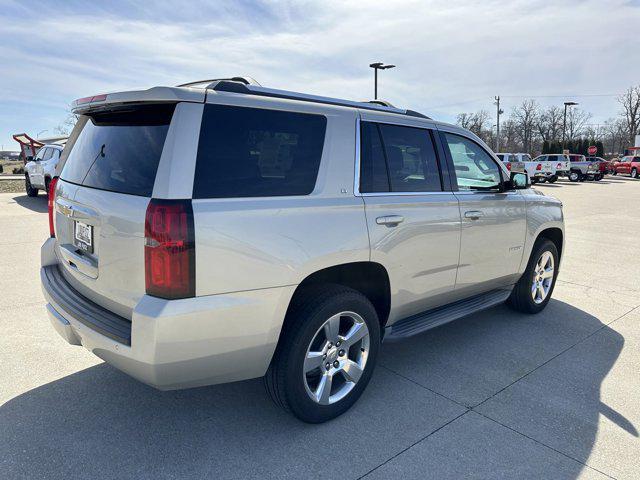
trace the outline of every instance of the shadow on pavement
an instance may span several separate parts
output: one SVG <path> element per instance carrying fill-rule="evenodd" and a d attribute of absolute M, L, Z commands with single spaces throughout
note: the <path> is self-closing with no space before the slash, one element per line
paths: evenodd
<path fill-rule="evenodd" d="M 23 207 L 39 213 L 48 213 L 47 195 L 41 194 L 35 197 L 30 197 L 25 194 L 23 195 L 16 196 L 12 198 L 16 203 Z"/>
<path fill-rule="evenodd" d="M 160 392 L 141 384 L 104 363 L 33 389 L 0 406 L 0 454 L 4 478 L 206 478 L 252 478 L 256 477 L 325 478 L 328 472 L 342 471 L 342 478 L 357 478 L 455 417 L 465 409 L 434 394 L 438 403 L 417 401 L 430 392 L 379 367 L 367 392 L 356 406 L 341 418 L 323 425 L 304 425 L 272 405 L 259 380 L 180 391 Z M 492 395 L 602 326 L 597 318 L 555 299 L 545 313 L 535 316 L 518 315 L 501 306 L 413 338 L 384 347 L 383 365 L 392 357 L 428 372 L 425 382 L 437 392 L 446 385 L 459 392 L 490 385 Z M 562 400 L 581 404 L 582 417 L 565 419 L 568 435 L 576 435 L 584 457 L 588 457 L 596 436 L 598 415 L 603 414 L 627 431 L 637 436 L 637 429 L 618 414 L 599 402 L 599 386 L 613 365 L 623 345 L 623 337 L 604 326 L 615 337 L 615 346 L 591 361 L 588 370 L 581 369 L 583 389 L 573 397 Z M 457 462 L 456 458 L 424 458 L 419 468 L 429 469 L 429 463 Z M 553 410 L 555 398 L 533 398 L 532 402 L 545 402 Z M 465 455 L 475 462 L 489 461 L 470 452 Z M 576 467 L 575 475 L 562 478 L 576 478 L 582 469 Z M 435 424 L 426 423 L 431 417 L 437 419 Z M 435 379 L 430 385 L 429 374 Z"/>

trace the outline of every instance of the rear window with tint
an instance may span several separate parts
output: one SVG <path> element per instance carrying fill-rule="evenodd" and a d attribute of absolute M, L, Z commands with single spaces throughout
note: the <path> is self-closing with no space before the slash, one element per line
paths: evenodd
<path fill-rule="evenodd" d="M 251 108 L 216 105 L 205 105 L 198 149 L 193 198 L 249 197 L 307 195 L 314 189 L 322 154 L 326 127 L 326 117 L 320 115 Z"/>
<path fill-rule="evenodd" d="M 160 158 L 175 105 L 147 105 L 133 107 L 126 109 L 94 114 L 90 116 L 72 147 L 60 176 L 63 180 L 80 185 L 120 193 L 144 196 L 151 196 Z"/>

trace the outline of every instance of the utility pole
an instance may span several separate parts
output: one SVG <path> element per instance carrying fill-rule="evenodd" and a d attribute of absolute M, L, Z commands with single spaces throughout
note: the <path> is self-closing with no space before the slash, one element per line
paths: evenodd
<path fill-rule="evenodd" d="M 566 128 L 567 107 L 570 106 L 574 106 L 579 104 L 575 102 L 564 102 L 564 116 L 563 125 L 562 146 L 562 153 L 564 153 L 565 148 Z"/>
<path fill-rule="evenodd" d="M 500 96 L 496 96 L 494 104 L 497 106 L 497 119 L 496 128 L 497 126 L 496 134 L 495 151 L 498 152 L 500 151 L 500 115 L 505 112 L 502 112 L 504 111 L 500 109 Z"/>
<path fill-rule="evenodd" d="M 378 85 L 378 70 L 390 69 L 395 67 L 395 65 L 386 65 L 385 66 L 383 62 L 377 62 L 369 65 L 370 67 L 374 69 L 374 99 L 377 99 Z"/>

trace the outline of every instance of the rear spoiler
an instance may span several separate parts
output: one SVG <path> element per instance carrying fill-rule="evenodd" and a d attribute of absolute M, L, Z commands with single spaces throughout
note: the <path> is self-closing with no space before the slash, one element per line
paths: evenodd
<path fill-rule="evenodd" d="M 82 114 L 94 110 L 100 110 L 121 105 L 143 103 L 164 103 L 185 102 L 204 103 L 206 94 L 204 90 L 169 87 L 155 87 L 145 90 L 137 90 L 96 95 L 80 98 L 71 103 L 71 109 L 74 114 Z"/>

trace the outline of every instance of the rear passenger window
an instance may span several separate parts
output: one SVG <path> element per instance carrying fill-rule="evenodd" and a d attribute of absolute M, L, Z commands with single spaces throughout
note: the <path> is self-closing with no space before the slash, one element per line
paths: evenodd
<path fill-rule="evenodd" d="M 362 138 L 361 147 L 361 174 L 360 189 L 361 193 L 378 192 L 437 192 L 442 191 L 442 187 L 436 154 L 430 131 L 425 129 L 385 124 L 363 122 L 361 129 Z"/>
<path fill-rule="evenodd" d="M 216 105 L 206 105 L 201 126 L 194 183 L 194 198 L 252 197 L 273 196 L 308 195 L 314 190 L 321 159 L 326 129 L 326 116 L 262 109 Z"/>

